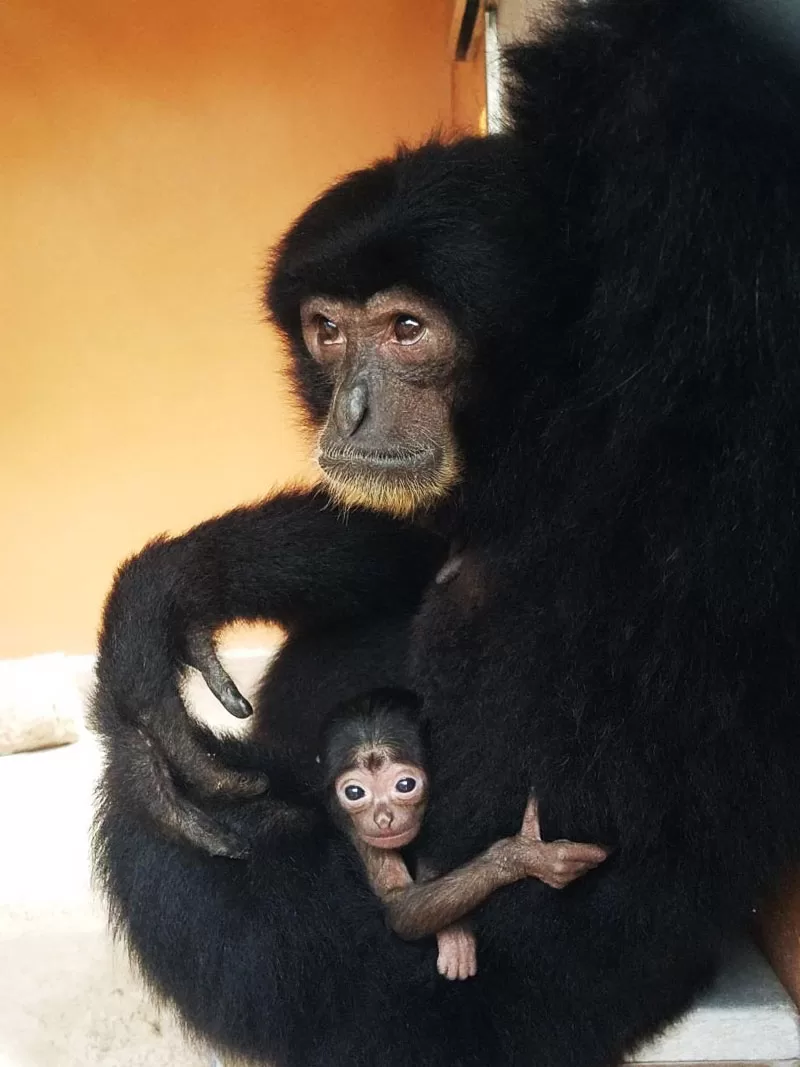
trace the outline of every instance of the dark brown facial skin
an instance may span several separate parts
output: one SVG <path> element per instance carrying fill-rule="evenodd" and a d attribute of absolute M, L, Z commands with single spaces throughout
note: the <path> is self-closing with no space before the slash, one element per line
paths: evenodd
<path fill-rule="evenodd" d="M 411 763 L 395 762 L 377 749 L 364 754 L 362 763 L 347 770 L 337 777 L 334 787 L 338 804 L 349 820 L 355 835 L 370 848 L 392 850 L 403 849 L 418 836 L 427 801 L 428 783 L 425 770 Z"/>
<path fill-rule="evenodd" d="M 312 297 L 301 305 L 301 324 L 305 344 L 311 356 L 330 374 L 334 388 L 333 401 L 319 438 L 318 461 L 333 495 L 345 506 L 362 505 L 405 516 L 436 501 L 458 481 L 460 463 L 451 423 L 455 383 L 467 355 L 454 327 L 441 309 L 408 289 L 396 288 L 374 294 L 363 304 L 322 295 Z"/>

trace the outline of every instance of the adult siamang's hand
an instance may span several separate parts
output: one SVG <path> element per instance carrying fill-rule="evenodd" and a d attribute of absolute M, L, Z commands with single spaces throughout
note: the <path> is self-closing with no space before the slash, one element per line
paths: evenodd
<path fill-rule="evenodd" d="M 120 569 L 106 604 L 99 646 L 94 722 L 105 741 L 110 763 L 105 785 L 145 811 L 169 835 L 185 839 L 211 853 L 230 856 L 243 855 L 247 845 L 217 825 L 201 806 L 205 798 L 252 798 L 269 788 L 264 773 L 228 765 L 236 746 L 221 744 L 189 717 L 179 694 L 182 676 L 188 666 L 197 668 L 224 707 L 234 716 L 247 717 L 253 710 L 220 664 L 212 638 L 219 626 L 236 619 L 269 619 L 294 630 L 338 624 L 342 620 L 413 606 L 443 560 L 443 546 L 437 539 L 386 517 L 352 508 L 345 522 L 324 492 L 287 492 L 258 506 L 236 510 L 198 526 L 179 538 L 155 541 Z"/>
<path fill-rule="evenodd" d="M 210 627 L 189 623 L 180 597 L 181 577 L 173 568 L 175 544 L 156 543 L 121 569 L 107 602 L 100 644 L 93 712 L 94 725 L 104 737 L 109 756 L 106 788 L 122 789 L 168 836 L 182 839 L 214 855 L 241 857 L 247 854 L 248 843 L 216 822 L 201 806 L 206 798 L 248 799 L 268 790 L 267 776 L 258 772 L 227 766 L 221 757 L 222 747 L 213 736 L 189 717 L 181 696 L 181 679 L 188 665 L 197 669 L 225 708 L 238 717 L 252 715 L 252 710 L 218 660 Z"/>

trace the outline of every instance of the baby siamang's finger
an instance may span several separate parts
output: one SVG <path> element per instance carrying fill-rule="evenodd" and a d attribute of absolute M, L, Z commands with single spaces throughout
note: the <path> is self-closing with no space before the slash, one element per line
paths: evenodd
<path fill-rule="evenodd" d="M 462 980 L 466 980 L 474 974 L 473 966 L 474 962 L 474 956 L 469 942 L 465 939 L 462 943 L 460 976 Z"/>
<path fill-rule="evenodd" d="M 553 874 L 543 879 L 548 886 L 558 890 L 566 888 L 572 882 L 576 880 L 574 876 Z"/>
<path fill-rule="evenodd" d="M 239 691 L 232 679 L 223 667 L 217 655 L 212 635 L 205 631 L 195 628 L 188 633 L 185 642 L 185 653 L 188 664 L 200 672 L 210 690 L 228 712 L 238 718 L 245 718 L 252 715 L 252 706 Z"/>
<path fill-rule="evenodd" d="M 601 846 L 565 840 L 559 840 L 548 843 L 557 849 L 558 858 L 564 861 L 598 864 L 608 858 L 609 850 Z"/>
<path fill-rule="evenodd" d="M 212 797 L 248 798 L 260 795 L 268 789 L 269 783 L 265 775 L 245 770 L 237 770 L 226 766 L 203 742 L 201 734 L 194 730 L 179 694 L 175 691 L 167 700 L 157 720 L 151 720 L 148 727 L 174 772 L 202 794 Z"/>
<path fill-rule="evenodd" d="M 559 869 L 553 872 L 549 877 L 553 879 L 547 883 L 551 885 L 555 888 L 562 888 L 568 885 L 582 877 L 590 871 L 596 868 L 600 864 L 595 862 L 583 862 L 581 863 L 568 861 L 560 865 Z"/>
<path fill-rule="evenodd" d="M 584 876 L 592 867 L 587 867 L 577 866 L 563 872 L 557 876 L 563 885 L 568 885 Z"/>
<path fill-rule="evenodd" d="M 523 836 L 532 838 L 536 840 L 542 840 L 539 818 L 538 807 L 538 803 L 535 797 L 531 796 L 527 804 L 524 815 L 521 831 Z"/>

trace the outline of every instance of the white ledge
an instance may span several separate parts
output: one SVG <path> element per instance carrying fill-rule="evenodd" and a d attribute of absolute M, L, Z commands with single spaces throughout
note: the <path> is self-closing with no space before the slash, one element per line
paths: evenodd
<path fill-rule="evenodd" d="M 631 1062 L 644 1064 L 675 1064 L 704 1062 L 723 1063 L 790 1063 L 800 1059 L 800 1018 L 791 999 L 764 958 L 753 945 L 745 943 L 732 949 L 713 986 L 686 1015 L 670 1026 L 657 1038 L 643 1046 L 628 1058 Z"/>

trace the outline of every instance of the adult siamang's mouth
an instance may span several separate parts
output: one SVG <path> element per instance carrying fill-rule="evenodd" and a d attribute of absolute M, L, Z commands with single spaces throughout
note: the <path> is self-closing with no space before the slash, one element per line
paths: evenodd
<path fill-rule="evenodd" d="M 337 474 L 351 477 L 361 472 L 367 476 L 373 477 L 385 474 L 418 474 L 433 473 L 441 461 L 433 448 L 417 449 L 370 450 L 346 445 L 319 450 L 318 463 L 325 473 L 335 478 Z"/>
<path fill-rule="evenodd" d="M 453 450 L 429 446 L 420 449 L 400 448 L 373 450 L 337 442 L 329 445 L 321 440 L 317 461 L 325 477 L 328 489 L 334 499 L 344 507 L 361 506 L 403 517 L 433 505 L 447 493 L 458 480 L 460 472 L 458 460 Z"/>

